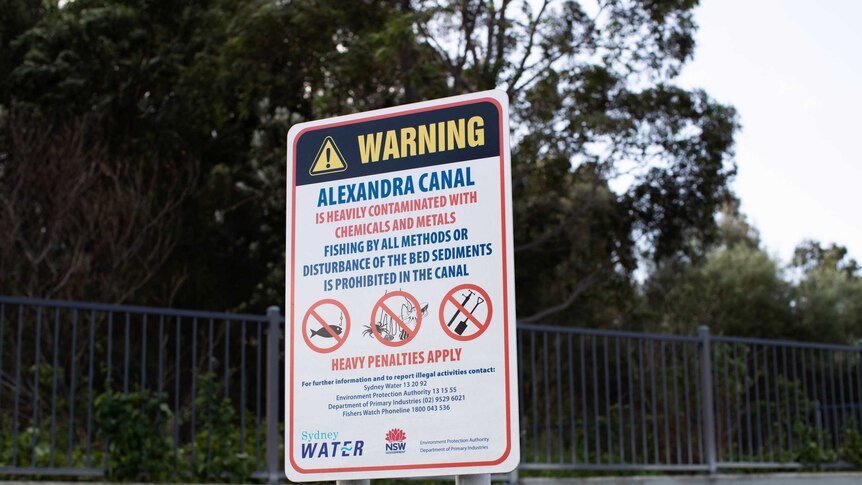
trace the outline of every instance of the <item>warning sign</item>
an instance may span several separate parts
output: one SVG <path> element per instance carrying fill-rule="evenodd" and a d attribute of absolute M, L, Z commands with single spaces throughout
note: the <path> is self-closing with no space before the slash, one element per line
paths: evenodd
<path fill-rule="evenodd" d="M 475 339 L 487 329 L 492 317 L 492 303 L 488 293 L 478 286 L 470 284 L 462 284 L 452 289 L 444 298 L 440 306 L 440 322 L 445 332 L 451 337 L 457 340 L 466 341 Z"/>
<path fill-rule="evenodd" d="M 511 177 L 507 95 L 490 91 L 301 124 L 291 128 L 287 140 L 286 368 L 285 467 L 288 478 L 299 482 L 509 472 L 520 462 L 512 241 Z"/>
<path fill-rule="evenodd" d="M 342 154 L 338 149 L 332 137 L 326 137 L 321 146 L 309 169 L 309 173 L 311 176 L 344 171 L 347 169 L 347 165 Z"/>

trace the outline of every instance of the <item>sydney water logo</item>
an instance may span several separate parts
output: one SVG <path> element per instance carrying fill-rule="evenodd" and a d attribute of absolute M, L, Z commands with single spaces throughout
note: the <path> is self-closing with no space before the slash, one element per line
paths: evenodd
<path fill-rule="evenodd" d="M 386 442 L 385 448 L 387 454 L 400 454 L 406 452 L 406 434 L 401 428 L 393 428 L 388 431 L 385 438 Z"/>
<path fill-rule="evenodd" d="M 363 452 L 364 440 L 338 440 L 339 432 L 311 431 L 313 432 L 303 431 L 300 436 L 301 440 L 301 454 L 302 458 L 326 458 L 363 456 Z"/>

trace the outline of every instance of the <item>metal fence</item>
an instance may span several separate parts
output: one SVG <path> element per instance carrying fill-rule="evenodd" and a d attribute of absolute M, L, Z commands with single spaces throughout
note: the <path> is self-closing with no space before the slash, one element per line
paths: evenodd
<path fill-rule="evenodd" d="M 715 471 L 719 469 L 794 468 L 806 466 L 847 466 L 844 450 L 862 443 L 862 347 L 801 343 L 711 336 L 704 327 L 696 337 L 518 324 L 522 470 L 658 471 Z M 4 297 L 0 295 L 0 475 L 103 476 L 112 449 L 100 429 L 99 411 L 105 397 L 151 392 L 169 405 L 171 455 L 178 474 L 218 470 L 219 452 L 243 456 L 254 477 L 273 481 L 281 476 L 282 464 L 283 364 L 281 328 L 284 320 L 274 306 L 266 315 L 244 315 Z"/>
<path fill-rule="evenodd" d="M 862 347 L 711 336 L 708 329 L 702 326 L 698 336 L 678 336 L 523 324 L 518 326 L 522 448 L 521 469 L 712 471 L 720 469 L 794 468 L 807 467 L 851 467 L 859 465 L 846 461 L 846 452 L 862 454 Z"/>
<path fill-rule="evenodd" d="M 102 476 L 108 463 L 109 447 L 98 426 L 99 396 L 123 395 L 133 391 L 158 395 L 170 406 L 172 454 L 176 471 L 204 470 L 226 441 L 236 449 L 227 451 L 233 456 L 242 455 L 256 478 L 278 477 L 280 467 L 278 417 L 282 415 L 283 389 L 280 331 L 283 321 L 277 308 L 271 308 L 268 315 L 245 315 L 4 297 L 0 295 L 0 475 L 38 475 Z"/>

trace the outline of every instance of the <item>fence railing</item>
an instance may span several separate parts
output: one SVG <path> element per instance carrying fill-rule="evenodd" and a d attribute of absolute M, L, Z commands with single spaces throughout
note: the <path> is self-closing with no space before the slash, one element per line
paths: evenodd
<path fill-rule="evenodd" d="M 215 451 L 244 456 L 255 477 L 277 476 L 280 467 L 278 418 L 283 394 L 279 336 L 283 320 L 276 307 L 266 315 L 244 315 L 4 297 L 0 297 L 0 474 L 102 476 L 109 460 L 109 447 L 97 424 L 99 397 L 148 391 L 160 397 L 171 408 L 171 449 L 177 471 L 207 470 L 205 464 L 212 461 Z M 229 442 L 235 449 L 225 451 L 223 442 Z"/>
<path fill-rule="evenodd" d="M 859 458 L 862 447 L 862 347 L 711 336 L 704 326 L 697 336 L 680 336 L 521 324 L 518 328 L 523 469 L 714 471 L 718 469 L 797 468 L 809 466 L 851 467 L 860 465 L 844 459 L 848 449 Z"/>
<path fill-rule="evenodd" d="M 522 470 L 647 470 L 712 472 L 718 469 L 795 468 L 806 466 L 851 466 L 844 458 L 844 449 L 862 445 L 862 347 L 746 339 L 710 335 L 705 326 L 696 337 L 597 330 L 544 325 L 518 324 L 518 343 Z M 155 396 L 169 407 L 170 458 L 176 473 L 211 475 L 224 472 L 224 455 L 241 456 L 244 469 L 254 477 L 273 481 L 282 475 L 283 357 L 282 318 L 275 306 L 265 315 L 244 315 L 6 297 L 0 296 L 0 475 L 38 475 L 103 476 L 112 454 L 99 420 L 108 400 L 127 395 Z"/>

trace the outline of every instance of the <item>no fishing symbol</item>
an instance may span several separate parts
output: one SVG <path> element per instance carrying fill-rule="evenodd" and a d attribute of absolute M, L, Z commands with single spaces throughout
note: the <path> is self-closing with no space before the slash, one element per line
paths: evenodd
<path fill-rule="evenodd" d="M 459 341 L 468 341 L 477 338 L 489 327 L 492 315 L 492 307 L 491 300 L 487 292 L 478 286 L 471 284 L 462 284 L 454 288 L 447 293 L 440 305 L 439 314 L 441 326 L 448 335 Z"/>
<path fill-rule="evenodd" d="M 302 324 L 303 336 L 306 343 L 312 350 L 321 353 L 329 353 L 335 351 L 346 341 L 350 328 L 350 317 L 344 305 L 333 299 L 323 299 L 313 304 L 306 313 Z"/>
<path fill-rule="evenodd" d="M 395 347 L 404 345 L 414 338 L 418 332 L 421 324 L 423 315 L 427 312 L 427 304 L 420 304 L 418 300 L 408 293 L 400 290 L 387 293 L 377 301 L 372 310 L 370 324 L 362 334 L 367 335 L 372 335 L 379 341 L 385 345 Z"/>

